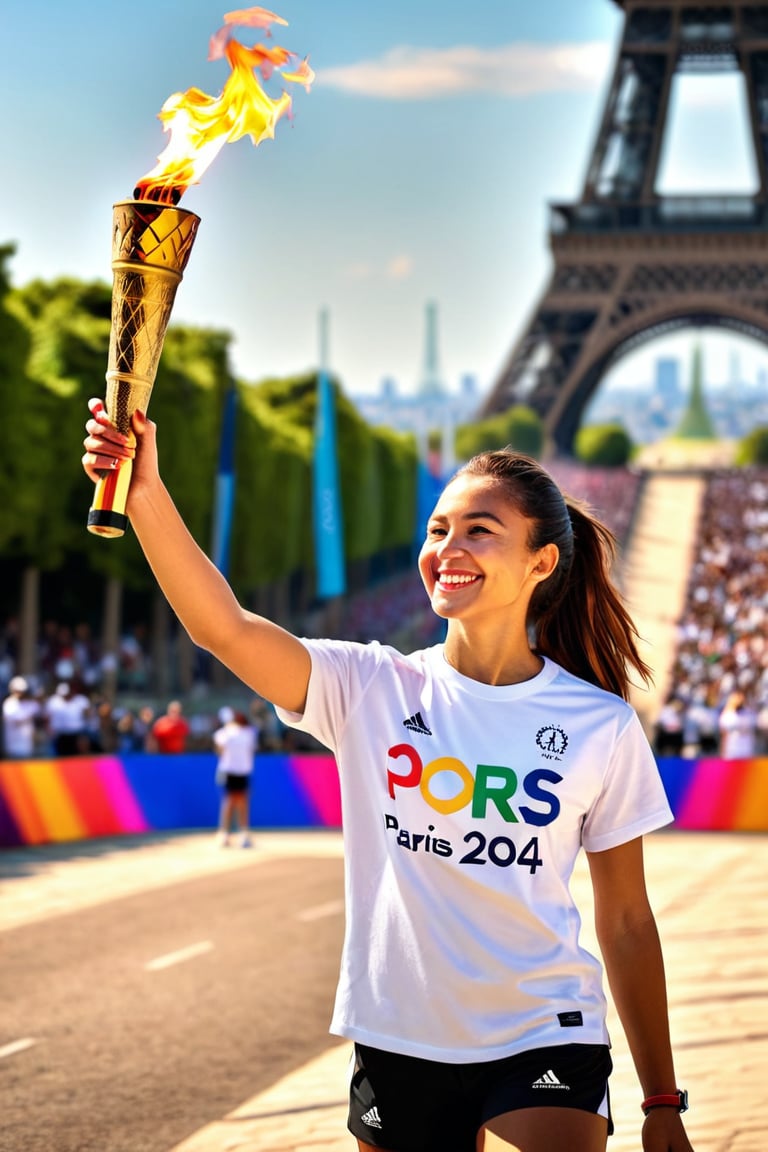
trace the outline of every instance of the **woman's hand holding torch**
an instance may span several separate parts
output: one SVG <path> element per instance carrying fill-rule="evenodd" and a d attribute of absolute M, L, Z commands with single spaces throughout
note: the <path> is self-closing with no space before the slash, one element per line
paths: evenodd
<path fill-rule="evenodd" d="M 122 468 L 131 474 L 130 499 L 138 498 L 154 477 L 158 477 L 158 463 L 155 434 L 156 427 L 139 408 L 132 414 L 130 430 L 127 434 L 119 431 L 108 415 L 103 400 L 99 398 L 91 398 L 87 404 L 92 415 L 86 424 L 87 435 L 83 443 L 86 451 L 82 458 L 83 468 L 90 479 L 99 486 L 106 477 Z"/>

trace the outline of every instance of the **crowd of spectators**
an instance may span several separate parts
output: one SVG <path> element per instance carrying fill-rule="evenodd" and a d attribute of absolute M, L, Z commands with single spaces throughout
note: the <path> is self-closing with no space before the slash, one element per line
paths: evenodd
<path fill-rule="evenodd" d="M 677 625 L 671 690 L 657 718 L 654 740 L 657 755 L 768 755 L 768 470 L 743 470 L 711 474 L 707 481 L 696 552 L 692 563 L 686 603 Z M 117 654 L 103 654 L 87 623 L 70 626 L 47 621 L 41 630 L 35 676 L 18 676 L 18 624 L 11 618 L 0 632 L 0 694 L 3 698 L 4 756 L 17 756 L 30 745 L 37 756 L 92 752 L 173 751 L 163 728 L 176 732 L 176 750 L 211 750 L 220 700 L 206 706 L 207 685 L 187 716 L 182 701 L 160 702 L 152 694 L 148 627 L 139 624 L 122 637 Z M 341 602 L 336 634 L 345 639 L 377 639 L 408 651 L 439 641 L 443 624 L 432 614 L 415 566 Z M 631 469 L 594 470 L 570 461 L 555 461 L 549 467 L 565 491 L 586 501 L 612 530 L 621 547 L 628 539 L 642 483 L 641 475 Z M 255 697 L 251 702 L 261 733 L 262 749 L 293 750 L 297 735 L 280 724 L 272 707 Z M 311 614 L 299 630 L 312 636 L 314 624 Z"/>
<path fill-rule="evenodd" d="M 104 652 L 90 625 L 83 621 L 71 625 L 47 618 L 40 629 L 34 660 L 35 670 L 29 681 L 34 690 L 50 693 L 62 682 L 76 683 L 89 694 L 100 689 L 107 683 L 126 691 L 147 689 L 150 681 L 149 635 L 145 624 L 137 624 L 121 637 L 117 653 Z M 0 630 L 0 689 L 5 689 L 13 675 L 25 670 L 19 669 L 20 649 L 20 627 L 17 617 L 8 617 Z"/>
<path fill-rule="evenodd" d="M 373 594 L 360 594 L 348 598 L 344 605 L 339 631 L 340 638 L 363 641 L 376 640 L 393 645 L 405 651 L 414 651 L 437 641 L 442 636 L 443 624 L 432 611 L 419 574 L 415 568 L 382 582 Z"/>
<path fill-rule="evenodd" d="M 41 628 L 36 651 L 34 673 L 19 674 L 19 623 L 11 616 L 0 629 L 0 698 L 3 707 L 0 728 L 0 756 L 15 758 L 97 753 L 188 751 L 211 751 L 212 735 L 218 725 L 219 698 L 206 683 L 195 683 L 194 700 L 166 700 L 153 688 L 149 630 L 145 624 L 134 625 L 120 639 L 117 654 L 104 653 L 89 624 L 82 622 L 72 626 L 47 619 Z M 276 751 L 291 746 L 292 736 L 279 722 L 272 708 L 256 697 L 249 703 L 247 690 L 240 685 L 235 702 L 258 713 L 264 747 Z M 172 718 L 182 712 L 188 713 L 178 722 L 177 748 L 173 747 Z"/>
<path fill-rule="evenodd" d="M 658 717 L 655 739 L 658 755 L 722 755 L 725 759 L 768 754 L 768 470 L 753 469 L 712 474 L 707 480 L 695 552 L 690 571 L 686 601 L 676 628 L 675 654 L 671 674 L 671 690 Z"/>
<path fill-rule="evenodd" d="M 0 756 L 6 759 L 46 759 L 51 757 L 100 754 L 155 753 L 167 755 L 214 750 L 213 736 L 220 723 L 221 709 L 212 705 L 187 712 L 182 700 L 171 700 L 163 707 L 147 704 L 134 707 L 106 699 L 98 690 L 87 690 L 76 681 L 62 681 L 51 694 L 35 687 L 31 679 L 15 674 L 7 685 L 2 702 L 2 724 L 0 728 Z M 296 747 L 290 730 L 284 728 L 271 705 L 254 695 L 246 705 L 242 692 L 238 702 L 243 703 L 254 726 L 260 730 L 260 751 L 291 751 Z"/>
<path fill-rule="evenodd" d="M 638 504 L 643 475 L 635 469 L 622 467 L 607 469 L 588 467 L 572 459 L 555 459 L 546 466 L 564 492 L 585 502 L 613 533 L 620 548 L 627 543 Z"/>

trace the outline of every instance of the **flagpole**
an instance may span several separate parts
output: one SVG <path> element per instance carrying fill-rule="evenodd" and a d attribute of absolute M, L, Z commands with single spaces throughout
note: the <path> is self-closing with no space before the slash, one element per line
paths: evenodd
<path fill-rule="evenodd" d="M 319 369 L 321 373 L 327 374 L 329 367 L 329 310 L 325 307 L 320 309 L 318 320 L 318 339 Z"/>
<path fill-rule="evenodd" d="M 332 600 L 344 594 L 346 589 L 342 506 L 336 436 L 336 417 L 334 391 L 329 375 L 329 310 L 322 308 L 318 320 L 318 343 L 319 365 L 317 381 L 317 399 L 314 438 L 313 481 L 313 501 L 317 595 L 318 600 Z"/>
<path fill-rule="evenodd" d="M 229 576 L 232 527 L 234 512 L 235 482 L 234 451 L 237 393 L 235 383 L 230 383 L 224 398 L 215 491 L 211 554 L 213 562 L 225 577 Z"/>

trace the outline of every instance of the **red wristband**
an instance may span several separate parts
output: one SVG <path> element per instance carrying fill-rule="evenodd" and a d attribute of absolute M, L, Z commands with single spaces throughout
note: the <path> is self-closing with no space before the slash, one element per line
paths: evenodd
<path fill-rule="evenodd" d="M 641 1107 L 646 1116 L 652 1109 L 660 1107 L 672 1107 L 681 1113 L 688 1109 L 688 1096 L 687 1091 L 678 1089 L 675 1093 L 669 1094 L 663 1094 L 650 1096 L 643 1101 Z"/>

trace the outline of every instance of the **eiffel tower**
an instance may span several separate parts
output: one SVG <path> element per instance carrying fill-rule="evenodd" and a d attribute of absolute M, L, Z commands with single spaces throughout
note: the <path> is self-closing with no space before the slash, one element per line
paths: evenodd
<path fill-rule="evenodd" d="M 516 404 L 527 404 L 542 416 L 552 452 L 570 455 L 583 410 L 607 370 L 623 354 L 651 339 L 688 326 L 726 328 L 768 344 L 768 5 L 740 0 L 613 0 L 624 12 L 622 35 L 608 94 L 579 202 L 550 205 L 549 241 L 554 261 L 550 282 L 484 405 L 483 416 L 503 411 Z M 752 195 L 659 196 L 655 190 L 673 79 L 681 72 L 715 74 L 739 70 L 744 78 L 759 189 Z"/>

